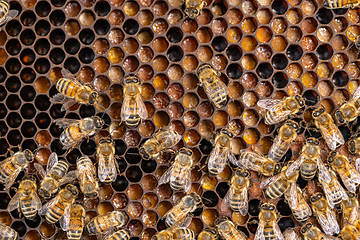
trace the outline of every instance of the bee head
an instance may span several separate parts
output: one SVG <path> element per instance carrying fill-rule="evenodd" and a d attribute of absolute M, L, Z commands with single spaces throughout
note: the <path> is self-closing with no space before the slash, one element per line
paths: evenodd
<path fill-rule="evenodd" d="M 189 156 L 192 156 L 193 154 L 193 152 L 189 149 L 185 148 L 181 148 L 179 152 L 183 154 L 185 154 Z"/>
<path fill-rule="evenodd" d="M 94 116 L 93 119 L 95 126 L 95 127 L 99 129 L 103 127 L 105 123 L 104 120 L 97 116 Z"/>
<path fill-rule="evenodd" d="M 351 192 L 348 192 L 348 196 L 351 198 L 354 198 L 355 197 L 355 193 Z"/>
<path fill-rule="evenodd" d="M 341 124 L 343 124 L 345 121 L 343 118 L 341 111 L 337 110 L 335 113 L 335 117 L 337 121 Z"/>
<path fill-rule="evenodd" d="M 218 226 L 222 223 L 229 220 L 228 219 L 226 216 L 223 216 L 219 217 L 217 220 L 216 218 L 215 225 Z"/>
<path fill-rule="evenodd" d="M 34 157 L 33 153 L 28 149 L 26 149 L 25 151 L 24 149 L 24 154 L 26 158 L 26 161 L 30 163 L 31 162 L 33 161 Z"/>
<path fill-rule="evenodd" d="M 38 191 L 39 195 L 45 199 L 49 199 L 51 197 L 51 193 L 50 195 L 47 191 L 44 191 L 41 187 Z"/>
<path fill-rule="evenodd" d="M 333 151 L 331 152 L 330 153 L 327 160 L 329 162 L 327 163 L 332 163 L 334 160 L 337 154 L 337 153 Z"/>
<path fill-rule="evenodd" d="M 290 126 L 296 130 L 298 130 L 299 126 L 298 123 L 292 120 L 287 120 L 285 124 L 289 126 Z"/>
<path fill-rule="evenodd" d="M 208 227 L 204 229 L 204 231 L 208 232 L 213 235 L 217 235 L 218 234 L 216 229 L 212 227 Z"/>
<path fill-rule="evenodd" d="M 139 151 L 139 153 L 143 159 L 148 160 L 150 159 L 150 157 L 146 152 L 144 147 L 141 147 Z"/>
<path fill-rule="evenodd" d="M 94 92 L 91 93 L 89 101 L 90 104 L 94 104 L 96 101 L 98 97 L 98 93 L 94 91 Z"/>
<path fill-rule="evenodd" d="M 304 107 L 305 105 L 303 97 L 299 95 L 296 95 L 295 98 L 298 102 L 301 107 Z"/>
<path fill-rule="evenodd" d="M 84 194 L 85 198 L 92 199 L 97 198 L 98 197 L 98 193 L 96 192 L 92 193 L 88 193 Z"/>
<path fill-rule="evenodd" d="M 322 194 L 320 193 L 315 193 L 310 199 L 311 202 L 314 202 L 322 197 Z"/>
<path fill-rule="evenodd" d="M 281 170 L 281 166 L 278 162 L 276 165 L 275 163 L 274 171 L 274 175 L 278 174 L 278 172 L 279 174 Z"/>
<path fill-rule="evenodd" d="M 191 196 L 194 200 L 196 205 L 200 205 L 201 203 L 201 198 L 197 193 L 193 192 L 188 195 Z"/>
<path fill-rule="evenodd" d="M 319 145 L 320 144 L 318 140 L 315 138 L 311 137 L 307 139 L 306 142 L 312 144 Z"/>
<path fill-rule="evenodd" d="M 68 190 L 73 194 L 71 195 L 77 196 L 79 192 L 76 186 L 72 185 L 73 184 L 68 184 L 66 187 L 67 191 Z"/>
<path fill-rule="evenodd" d="M 312 224 L 310 223 L 308 223 L 304 225 L 301 229 L 302 234 L 306 233 L 307 230 L 312 227 Z"/>
<path fill-rule="evenodd" d="M 227 129 L 222 129 L 221 132 L 223 134 L 225 134 L 231 138 L 233 138 L 233 133 Z"/>
<path fill-rule="evenodd" d="M 194 8 L 187 8 L 186 7 L 185 12 L 190 18 L 196 18 L 200 13 L 200 11 Z"/>
<path fill-rule="evenodd" d="M 319 108 L 315 110 L 314 110 L 312 114 L 313 118 L 317 118 L 318 117 L 325 112 L 325 109 L 323 108 Z"/>
<path fill-rule="evenodd" d="M 249 172 L 243 169 L 240 169 L 236 171 L 236 175 L 238 175 L 246 178 L 249 177 L 250 173 L 249 175 Z"/>
<path fill-rule="evenodd" d="M 101 144 L 106 143 L 110 144 L 114 142 L 113 141 L 110 137 L 104 137 L 100 139 L 99 143 Z"/>
<path fill-rule="evenodd" d="M 264 203 L 261 205 L 261 209 L 264 210 L 268 210 L 272 211 L 275 210 L 275 206 L 273 204 L 269 203 Z"/>
<path fill-rule="evenodd" d="M 125 82 L 126 84 L 131 83 L 139 83 L 139 79 L 137 77 L 133 76 L 129 77 L 128 76 L 125 80 Z"/>
<path fill-rule="evenodd" d="M 348 143 L 348 150 L 353 154 L 355 154 L 355 141 L 354 140 L 350 140 Z"/>

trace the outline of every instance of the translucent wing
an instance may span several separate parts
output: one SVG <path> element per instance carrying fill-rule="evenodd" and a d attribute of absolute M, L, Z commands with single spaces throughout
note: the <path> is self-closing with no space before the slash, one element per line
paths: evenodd
<path fill-rule="evenodd" d="M 69 204 L 65 209 L 64 214 L 59 221 L 61 227 L 63 231 L 65 231 L 69 228 L 70 222 L 70 216 L 71 208 L 71 204 Z"/>
<path fill-rule="evenodd" d="M 319 178 L 320 181 L 320 179 L 325 182 L 330 182 L 331 180 L 331 175 L 327 168 L 326 167 L 320 157 L 319 159 L 318 157 L 317 162 Z"/>
<path fill-rule="evenodd" d="M 42 206 L 42 207 L 39 211 L 39 215 L 45 215 L 48 209 L 53 206 L 59 201 L 60 195 L 57 195 L 57 196 Z"/>
<path fill-rule="evenodd" d="M 184 174 L 181 176 L 184 176 L 185 182 L 185 184 L 184 189 L 186 193 L 189 193 L 191 189 L 191 183 L 192 185 L 191 178 L 191 173 L 190 169 L 183 169 L 181 173 L 182 174 Z"/>
<path fill-rule="evenodd" d="M 356 171 L 354 167 L 352 165 L 348 164 L 349 166 L 348 170 L 350 174 L 350 176 L 346 179 L 347 178 L 342 175 L 339 176 L 342 177 L 342 181 L 345 186 L 346 187 L 348 191 L 355 193 L 356 191 L 357 185 L 360 184 L 360 173 Z"/>
<path fill-rule="evenodd" d="M 57 126 L 61 128 L 65 128 L 78 123 L 79 120 L 73 119 L 56 119 L 54 122 Z"/>
<path fill-rule="evenodd" d="M 360 172 L 360 158 L 357 158 L 355 161 L 355 167 L 358 172 Z"/>
<path fill-rule="evenodd" d="M 268 161 L 263 156 L 259 155 L 248 149 L 241 149 L 240 152 L 239 160 L 236 165 L 239 167 L 242 167 L 248 170 L 257 171 L 257 172 L 261 171 L 261 167 L 257 165 L 252 163 L 248 158 L 259 159 L 261 160 L 259 161 Z"/>
<path fill-rule="evenodd" d="M 194 215 L 191 213 L 187 213 L 189 214 L 186 214 L 184 218 L 176 223 L 172 226 L 170 227 L 173 228 L 187 228 L 190 224 Z"/>
<path fill-rule="evenodd" d="M 129 97 L 125 95 L 123 101 L 121 109 L 121 120 L 124 121 L 128 120 L 130 118 L 131 114 L 130 115 L 131 111 L 129 110 L 128 110 L 130 103 L 130 99 Z"/>
<path fill-rule="evenodd" d="M 284 155 L 275 154 L 277 155 L 273 154 L 277 151 L 274 150 L 279 148 L 284 149 L 289 149 L 291 145 L 292 141 L 283 141 L 279 135 L 278 134 L 275 138 L 273 143 L 269 151 L 269 158 L 274 160 L 275 162 L 279 162 L 283 156 Z M 286 153 L 285 151 L 284 154 Z"/>
<path fill-rule="evenodd" d="M 320 129 L 323 137 L 330 149 L 334 151 L 336 150 L 337 144 L 344 145 L 345 143 L 344 139 L 342 134 L 338 128 L 334 123 L 331 123 L 331 126 L 327 127 L 329 128 L 325 128 L 321 125 L 320 124 Z M 330 129 L 332 130 L 327 130 Z"/>
<path fill-rule="evenodd" d="M 228 151 L 228 158 L 230 162 L 236 166 L 240 165 L 238 162 L 238 161 L 235 156 L 235 155 L 230 148 Z"/>
<path fill-rule="evenodd" d="M 146 119 L 148 116 L 148 114 L 146 106 L 140 94 L 136 99 L 136 102 L 139 109 L 138 113 L 141 119 Z"/>
<path fill-rule="evenodd" d="M 37 193 L 36 194 L 36 190 L 32 195 L 32 205 L 36 207 L 35 208 L 36 210 L 40 210 L 42 206 L 41 200 L 40 199 Z"/>
<path fill-rule="evenodd" d="M 59 186 L 69 183 L 75 180 L 78 176 L 78 171 L 74 170 L 75 171 L 69 171 L 59 182 Z"/>
<path fill-rule="evenodd" d="M 287 228 L 284 232 L 284 234 L 283 235 L 285 240 L 302 240 L 302 238 L 291 228 Z"/>
<path fill-rule="evenodd" d="M 351 100 L 353 102 L 359 99 L 360 97 L 360 86 L 358 86 L 358 87 L 353 94 L 353 96 Z"/>
<path fill-rule="evenodd" d="M 284 240 L 283 234 L 282 233 L 277 223 L 275 222 L 273 225 L 274 235 L 275 233 L 275 239 L 278 240 Z"/>
<path fill-rule="evenodd" d="M 168 182 L 169 182 L 171 176 L 173 171 L 174 165 L 174 163 L 171 167 L 166 170 L 162 176 L 159 181 L 159 185 L 164 184 Z"/>
<path fill-rule="evenodd" d="M 229 206 L 230 204 L 230 198 L 234 193 L 234 189 L 231 185 L 230 187 L 223 200 L 224 200 L 227 205 Z"/>
<path fill-rule="evenodd" d="M 54 152 L 49 156 L 48 160 L 46 172 L 47 173 L 54 167 L 58 164 L 58 157 L 56 153 Z"/>
<path fill-rule="evenodd" d="M 10 239 L 17 240 L 19 239 L 18 235 L 16 231 L 12 231 L 8 229 L 12 229 L 10 227 L 1 222 L 0 223 L 0 239 Z"/>
<path fill-rule="evenodd" d="M 4 190 L 6 190 L 10 188 L 13 184 L 17 177 L 21 171 L 22 170 L 21 168 L 17 168 L 13 173 L 6 181 L 4 184 Z"/>
<path fill-rule="evenodd" d="M 264 108 L 268 110 L 268 111 L 265 116 L 265 123 L 269 125 L 275 124 L 281 122 L 285 120 L 286 118 L 291 112 L 290 110 L 284 110 L 283 107 L 284 100 L 267 99 L 265 100 L 261 100 L 258 102 L 258 106 L 264 106 Z M 273 103 L 274 101 L 274 105 Z"/>
<path fill-rule="evenodd" d="M 254 237 L 254 240 L 265 240 L 264 229 L 264 221 L 262 220 L 260 220 Z"/>
<path fill-rule="evenodd" d="M 288 191 L 289 191 L 289 196 L 287 198 L 288 203 L 291 209 L 295 209 L 298 205 L 299 200 L 298 198 L 297 187 L 296 182 L 292 182 Z M 285 198 L 287 195 L 288 194 L 285 194 Z"/>
<path fill-rule="evenodd" d="M 270 177 L 269 177 L 262 181 L 260 185 L 260 188 L 264 189 L 268 187 L 272 184 L 277 181 L 281 178 L 281 173 L 278 174 L 274 176 Z"/>
<path fill-rule="evenodd" d="M 276 99 L 262 99 L 264 100 L 259 100 L 257 103 L 258 106 L 267 110 L 271 110 L 273 108 L 277 105 L 281 105 L 284 100 Z"/>
<path fill-rule="evenodd" d="M 217 145 L 215 145 L 215 146 L 211 152 L 208 161 L 208 168 L 215 172 L 217 172 L 219 173 L 223 171 L 226 165 L 228 154 L 223 153 L 225 152 L 220 152 L 220 147 Z"/>
<path fill-rule="evenodd" d="M 107 161 L 107 166 L 104 157 L 100 156 L 99 158 L 98 165 L 98 173 L 99 179 L 102 183 L 103 182 L 110 176 L 110 173 L 114 173 L 111 175 L 115 177 L 114 178 L 116 178 L 116 167 L 114 161 L 116 160 L 112 157 L 111 157 L 112 159 Z M 116 179 L 112 179 L 114 180 Z"/>
<path fill-rule="evenodd" d="M 19 204 L 20 198 L 22 194 L 19 192 L 17 192 L 13 197 L 9 203 L 7 209 L 8 212 L 10 212 L 14 210 L 19 208 Z"/>
<path fill-rule="evenodd" d="M 355 223 L 359 218 L 359 208 L 357 207 L 353 207 L 349 215 L 349 218 L 348 219 L 344 219 L 350 224 L 356 225 L 355 224 Z"/>
<path fill-rule="evenodd" d="M 347 200 L 348 198 L 348 196 L 346 192 L 340 184 L 337 179 L 334 173 L 333 175 L 332 173 L 333 177 L 330 182 L 326 182 L 319 180 L 323 187 L 324 192 L 329 205 L 332 208 L 334 208 L 336 202 L 335 202 L 340 196 L 343 200 Z M 332 187 L 330 188 L 329 186 L 331 183 Z"/>
<path fill-rule="evenodd" d="M 242 204 L 240 205 L 239 203 L 239 209 L 238 209 L 241 215 L 244 216 L 247 214 L 248 210 L 248 193 L 247 188 L 243 188 L 240 194 L 240 200 Z"/>
<path fill-rule="evenodd" d="M 301 154 L 299 158 L 298 156 L 298 159 L 291 164 L 290 165 L 287 169 L 286 172 L 288 177 L 292 172 L 297 171 L 300 169 L 301 165 L 302 164 L 304 160 L 304 156 L 302 155 Z"/>
<path fill-rule="evenodd" d="M 64 78 L 68 79 L 72 81 L 76 84 L 80 86 L 82 86 L 82 85 L 70 71 L 64 68 L 61 71 L 62 74 Z"/>
<path fill-rule="evenodd" d="M 14 18 L 18 15 L 18 11 L 16 10 L 9 10 L 7 14 L 0 20 L 0 26 L 6 23 Z"/>
<path fill-rule="evenodd" d="M 329 229 L 327 229 L 331 232 L 326 234 L 332 235 L 336 233 L 336 234 L 340 232 L 340 228 L 336 219 L 336 215 L 335 212 L 328 208 L 326 212 L 327 220 L 328 218 Z M 325 230 L 324 232 L 326 233 Z"/>
<path fill-rule="evenodd" d="M 66 96 L 61 93 L 59 93 L 55 95 L 49 100 L 53 103 L 59 103 L 63 104 L 61 110 L 62 111 L 68 110 L 70 107 L 77 103 L 77 100 L 73 98 L 70 98 Z"/>
<path fill-rule="evenodd" d="M 37 171 L 42 179 L 43 178 L 44 178 L 46 174 L 45 170 L 43 168 L 40 164 L 36 163 L 34 163 L 34 167 Z"/>

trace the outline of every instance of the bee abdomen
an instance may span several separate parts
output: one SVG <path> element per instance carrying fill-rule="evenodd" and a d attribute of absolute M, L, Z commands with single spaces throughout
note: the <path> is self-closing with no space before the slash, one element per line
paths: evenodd
<path fill-rule="evenodd" d="M 76 94 L 76 92 L 78 88 L 78 86 L 70 80 L 62 78 L 58 80 L 56 84 L 56 89 L 61 93 L 69 97 L 74 98 Z"/>
<path fill-rule="evenodd" d="M 97 218 L 93 221 L 90 222 L 87 226 L 88 233 L 91 234 L 101 233 L 105 231 L 108 227 L 108 224 L 106 224 L 106 220 L 105 222 L 100 216 L 99 218 Z"/>
<path fill-rule="evenodd" d="M 273 226 L 265 226 L 263 232 L 264 236 L 264 240 L 274 240 L 276 239 L 275 234 L 273 228 Z"/>
<path fill-rule="evenodd" d="M 174 214 L 174 212 L 173 214 L 172 212 L 168 214 L 165 220 L 165 224 L 170 227 L 170 226 L 174 225 L 177 221 L 177 219 Z"/>
<path fill-rule="evenodd" d="M 269 158 L 273 159 L 274 161 L 279 162 L 283 156 L 284 156 L 288 149 L 287 148 L 282 146 L 278 144 L 273 144 L 269 152 Z"/>
<path fill-rule="evenodd" d="M 266 191 L 267 196 L 272 199 L 278 198 L 279 197 L 284 194 L 284 193 L 287 189 L 289 185 L 284 181 L 280 180 L 270 185 Z"/>
<path fill-rule="evenodd" d="M 36 216 L 37 211 L 32 205 L 32 198 L 27 198 L 29 199 L 22 199 L 21 204 L 21 210 L 25 217 L 26 218 L 31 220 L 32 219 Z"/>
<path fill-rule="evenodd" d="M 301 172 L 301 176 L 304 180 L 308 181 L 314 178 L 316 174 L 317 168 L 317 166 L 312 164 L 308 164 L 304 163 L 303 165 L 302 163 L 300 174 Z"/>
<path fill-rule="evenodd" d="M 140 123 L 140 119 L 141 120 L 139 115 L 135 114 L 131 114 L 129 118 L 126 121 L 127 124 L 131 127 L 135 127 Z"/>
<path fill-rule="evenodd" d="M 178 239 L 191 240 L 195 239 L 195 234 L 192 230 L 185 228 L 178 228 L 176 229 L 175 229 L 173 233 L 174 237 L 174 239 Z"/>
<path fill-rule="evenodd" d="M 126 240 L 130 239 L 130 236 L 128 232 L 127 231 L 122 229 L 123 230 L 120 230 L 111 235 L 108 239 L 107 237 L 107 240 Z"/>
<path fill-rule="evenodd" d="M 5 1 L 1 1 L 0 4 L 0 18 L 3 18 L 5 15 L 9 10 L 9 3 L 8 3 Z"/>
<path fill-rule="evenodd" d="M 80 129 L 76 126 L 72 126 L 67 128 L 61 133 L 60 138 L 60 142 L 64 145 L 72 145 L 76 143 L 80 138 L 80 136 L 82 136 L 81 132 L 80 134 Z"/>
<path fill-rule="evenodd" d="M 216 107 L 221 108 L 225 106 L 227 101 L 227 97 L 226 90 L 221 88 L 216 91 L 212 91 L 214 92 L 210 95 L 211 100 L 213 101 L 216 106 Z"/>
<path fill-rule="evenodd" d="M 50 223 L 55 223 L 61 218 L 64 213 L 64 209 L 58 206 L 58 203 L 51 208 L 48 209 L 45 216 L 46 220 Z"/>
<path fill-rule="evenodd" d="M 69 167 L 67 163 L 68 162 L 66 162 L 62 160 L 60 160 L 57 165 L 53 168 L 51 172 L 52 172 L 52 175 L 57 177 L 59 179 L 63 178 L 67 172 Z"/>
<path fill-rule="evenodd" d="M 83 231 L 83 225 L 81 220 L 79 219 L 71 219 L 71 224 L 68 230 L 67 231 L 67 235 L 68 239 L 80 239 Z"/>
<path fill-rule="evenodd" d="M 241 209 L 244 205 L 244 202 L 239 198 L 235 196 L 236 197 L 230 198 L 230 206 L 232 210 L 238 212 L 240 207 Z"/>

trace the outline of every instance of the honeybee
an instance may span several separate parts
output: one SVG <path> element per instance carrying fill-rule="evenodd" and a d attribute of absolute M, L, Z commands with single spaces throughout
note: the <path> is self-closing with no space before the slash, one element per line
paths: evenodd
<path fill-rule="evenodd" d="M 84 156 L 78 159 L 77 160 L 77 169 L 78 171 L 80 188 L 86 198 L 92 199 L 97 197 L 98 195 L 99 188 L 98 181 L 96 178 L 96 171 L 95 167 L 92 162 L 88 156 Z"/>
<path fill-rule="evenodd" d="M 69 226 L 71 207 L 76 198 L 79 193 L 77 187 L 69 183 L 64 189 L 60 190 L 56 197 L 51 200 L 45 204 L 39 212 L 40 215 L 45 215 L 45 219 L 50 223 L 55 223 L 59 221 L 61 227 L 65 232 Z"/>
<path fill-rule="evenodd" d="M 280 170 L 280 164 L 277 163 L 273 160 L 265 157 L 254 147 L 252 147 L 252 150 L 248 149 L 244 149 L 240 151 L 240 154 L 237 166 L 242 167 L 248 170 L 253 171 L 259 172 L 265 176 L 271 176 L 278 173 Z"/>
<path fill-rule="evenodd" d="M 176 225 L 180 227 L 185 226 L 186 228 L 191 221 L 193 215 L 191 213 L 197 209 L 201 204 L 201 199 L 199 195 L 197 193 L 193 192 L 183 197 L 178 204 L 177 204 L 164 215 L 165 220 L 165 224 L 170 227 Z M 181 223 L 181 225 L 178 224 Z"/>
<path fill-rule="evenodd" d="M 199 67 L 198 71 L 198 75 L 200 83 L 201 86 L 204 87 L 205 92 L 210 100 L 212 101 L 217 108 L 221 108 L 225 106 L 227 102 L 228 89 L 224 82 L 223 83 L 220 79 L 221 73 L 214 70 L 210 65 L 207 64 L 200 67 Z"/>
<path fill-rule="evenodd" d="M 302 239 L 292 228 L 288 228 L 284 231 L 283 235 L 285 240 L 302 240 Z"/>
<path fill-rule="evenodd" d="M 265 188 L 267 188 L 265 194 L 271 199 L 275 199 L 280 197 L 287 191 L 291 184 L 297 181 L 298 175 L 298 170 L 294 169 L 291 164 L 289 166 L 285 166 L 280 173 L 274 176 L 270 177 L 265 180 L 261 182 L 260 187 L 264 189 Z"/>
<path fill-rule="evenodd" d="M 126 214 L 120 211 L 113 211 L 106 214 L 107 215 L 98 216 L 90 220 L 86 227 L 89 234 L 89 235 L 102 234 L 114 229 L 114 227 L 120 228 L 124 226 L 127 222 L 128 218 Z"/>
<path fill-rule="evenodd" d="M 302 226 L 301 231 L 304 237 L 304 240 L 339 240 L 339 238 L 333 237 L 334 236 L 324 234 L 320 229 L 310 223 L 308 223 Z"/>
<path fill-rule="evenodd" d="M 160 231 L 158 234 L 152 237 L 152 240 L 182 240 L 180 239 L 187 240 L 195 240 L 196 238 L 196 236 L 193 230 L 186 228 L 168 228 L 168 229 Z"/>
<path fill-rule="evenodd" d="M 359 107 L 360 109 L 360 102 L 358 102 L 358 101 L 360 97 L 360 87 L 358 87 L 354 93 L 352 98 L 348 101 L 343 104 L 342 105 L 335 113 L 335 117 L 338 122 L 340 123 L 351 122 L 355 120 L 360 114 Z M 358 36 L 355 41 L 357 47 L 358 45 L 360 49 L 360 36 Z"/>
<path fill-rule="evenodd" d="M 360 173 L 350 164 L 348 160 L 344 155 L 338 154 L 335 152 L 331 152 L 328 157 L 328 162 L 334 170 L 335 170 L 342 180 L 343 184 L 344 184 L 348 191 L 355 193 L 357 185 L 360 184 Z"/>
<path fill-rule="evenodd" d="M 355 226 L 350 224 L 345 224 L 341 230 L 340 235 L 342 240 L 358 240 L 359 236 L 359 233 Z"/>
<path fill-rule="evenodd" d="M 130 239 L 130 235 L 128 230 L 122 229 L 121 229 L 116 232 L 113 233 L 104 239 L 108 240 L 128 240 Z"/>
<path fill-rule="evenodd" d="M 359 5 L 360 3 L 360 1 L 358 0 L 325 0 L 323 3 L 324 7 L 327 7 L 331 9 L 344 8 L 353 8 Z"/>
<path fill-rule="evenodd" d="M 10 212 L 16 209 L 17 209 L 24 214 L 25 218 L 30 219 L 34 219 L 38 210 L 41 209 L 42 204 L 37 194 L 37 190 L 36 179 L 33 177 L 28 177 L 20 182 L 19 188 L 17 192 L 14 196 L 9 203 L 7 208 L 8 212 Z"/>
<path fill-rule="evenodd" d="M 183 4 L 185 1 L 185 13 L 191 18 L 195 18 L 201 14 L 201 12 L 202 8 L 206 6 L 207 4 L 205 0 L 183 0 Z"/>
<path fill-rule="evenodd" d="M 360 154 L 360 137 L 356 137 L 358 138 L 351 139 L 348 143 L 348 148 L 349 152 L 355 155 L 356 154 Z M 360 171 L 360 168 L 359 169 Z"/>
<path fill-rule="evenodd" d="M 312 206 L 312 210 L 323 230 L 326 234 L 331 235 L 337 234 L 340 232 L 340 228 L 337 222 L 335 213 L 330 207 L 327 200 L 325 199 L 321 193 L 315 193 L 310 199 Z"/>
<path fill-rule="evenodd" d="M 287 120 L 284 125 L 281 126 L 278 134 L 275 138 L 273 143 L 269 151 L 269 158 L 274 160 L 275 162 L 279 162 L 281 159 L 286 153 L 297 136 L 297 131 L 299 128 L 298 123 L 292 120 Z"/>
<path fill-rule="evenodd" d="M 246 240 L 247 238 L 245 234 L 241 231 L 237 229 L 236 228 L 233 222 L 228 219 L 225 217 L 221 217 L 215 221 L 215 224 L 217 228 L 220 235 L 226 240 Z"/>
<path fill-rule="evenodd" d="M 263 204 L 262 204 L 259 216 L 259 224 L 255 234 L 254 240 L 261 240 L 265 239 L 272 240 L 283 240 L 284 238 L 277 223 L 277 213 L 274 205 L 269 203 L 265 203 Z"/>
<path fill-rule="evenodd" d="M 16 17 L 17 16 L 19 12 L 16 10 L 9 10 L 10 8 L 10 6 L 8 2 L 3 0 L 1 1 L 0 2 L 0 9 L 1 7 L 0 14 L 0 26 L 4 25 L 5 24 L 9 21 Z"/>
<path fill-rule="evenodd" d="M 184 189 L 186 193 L 189 193 L 191 188 L 191 183 L 190 179 L 191 171 L 190 171 L 194 161 L 194 157 L 193 153 L 190 149 L 186 148 L 182 148 L 177 155 L 171 167 L 165 171 L 165 172 L 160 179 L 159 182 L 160 185 L 169 182 L 172 189 L 176 191 L 179 190 Z"/>
<path fill-rule="evenodd" d="M 17 240 L 19 239 L 19 235 L 18 235 L 17 231 L 16 231 L 12 228 L 6 225 L 2 222 L 0 222 L 0 239 L 9 240 Z"/>
<path fill-rule="evenodd" d="M 39 195 L 45 199 L 49 199 L 54 194 L 57 192 L 59 187 L 76 179 L 77 175 L 76 171 L 67 172 L 69 167 L 66 161 L 62 160 L 59 161 L 56 153 L 54 151 L 49 157 L 47 165 L 46 173 L 43 168 L 40 164 L 36 163 L 33 165 L 41 177 L 42 179 L 40 183 L 40 187 L 38 191 Z"/>
<path fill-rule="evenodd" d="M 71 206 L 69 224 L 69 226 L 67 226 L 67 231 L 66 229 L 68 239 L 81 239 L 82 233 L 83 233 L 84 225 L 85 214 L 86 214 L 85 210 L 83 206 L 79 204 L 75 204 Z"/>
<path fill-rule="evenodd" d="M 136 77 L 127 77 L 125 80 L 125 85 L 123 91 L 124 98 L 121 110 L 121 119 L 130 127 L 136 127 L 140 123 L 141 119 L 146 119 L 148 115 L 147 110 L 142 98 L 141 93 L 141 85 L 139 79 Z"/>
<path fill-rule="evenodd" d="M 19 173 L 28 166 L 28 164 L 32 162 L 34 158 L 34 157 L 33 153 L 29 150 L 27 149 L 23 151 L 22 152 L 21 147 L 18 152 L 14 153 L 13 151 L 9 150 L 11 156 L 7 158 L 0 163 L 0 183 L 4 184 L 4 190 L 5 190 L 9 189 L 16 179 Z"/>
<path fill-rule="evenodd" d="M 313 118 L 314 118 L 316 127 L 319 128 L 321 133 L 329 148 L 334 151 L 337 147 L 337 145 L 343 145 L 345 142 L 342 134 L 337 126 L 335 125 L 331 115 L 326 112 L 325 109 L 320 107 L 320 108 L 315 109 L 312 114 Z"/>
<path fill-rule="evenodd" d="M 298 222 L 303 222 L 308 220 L 312 215 L 311 207 L 308 204 L 302 193 L 301 189 L 297 186 L 296 182 L 292 182 L 294 183 L 291 183 L 290 187 L 285 193 L 285 198 L 288 204 L 292 211 L 293 215 Z"/>
<path fill-rule="evenodd" d="M 355 193 L 349 192 L 348 195 L 348 200 L 343 200 L 341 203 L 342 216 L 343 224 L 345 225 L 346 223 L 351 224 L 355 224 L 356 220 L 357 222 L 359 218 L 359 203 L 357 197 Z"/>
<path fill-rule="evenodd" d="M 166 149 L 174 146 L 181 140 L 182 136 L 178 133 L 174 131 L 168 130 L 161 130 L 156 133 L 141 146 L 139 152 L 142 158 L 148 160 L 155 157 L 160 154 L 160 153 Z"/>
<path fill-rule="evenodd" d="M 110 138 L 109 137 L 105 137 L 101 139 L 100 138 L 99 144 L 97 148 L 96 155 L 98 159 L 98 176 L 100 181 L 106 183 L 113 182 L 116 180 L 117 174 L 117 169 L 118 167 L 116 159 L 117 157 L 115 154 L 115 145 L 114 141 Z"/>
<path fill-rule="evenodd" d="M 90 84 L 83 84 L 78 81 L 75 76 L 70 73 L 67 69 L 62 69 L 61 73 L 64 77 L 59 79 L 56 83 L 56 89 L 60 92 L 54 96 L 49 100 L 53 103 L 63 103 L 61 111 L 67 110 L 76 103 L 84 104 L 86 105 L 93 104 L 98 101 L 98 94 Z"/>
<path fill-rule="evenodd" d="M 217 240 L 218 238 L 218 234 L 216 229 L 211 227 L 208 227 L 206 228 L 199 234 L 197 239 L 200 240 Z"/>
<path fill-rule="evenodd" d="M 265 123 L 269 125 L 272 125 L 283 121 L 287 119 L 290 115 L 294 115 L 300 111 L 305 105 L 305 101 L 301 95 L 297 95 L 293 96 L 287 97 L 281 100 L 277 99 L 264 99 L 257 102 L 258 106 L 267 110 L 268 110 L 265 116 Z"/>
<path fill-rule="evenodd" d="M 245 170 L 239 169 L 241 170 L 236 171 L 235 175 L 232 177 L 229 190 L 224 199 L 230 206 L 232 210 L 236 212 L 240 212 L 240 214 L 244 216 L 247 214 L 248 210 L 248 195 L 247 188 L 248 190 L 250 184 L 249 177 L 249 172 Z"/>
<path fill-rule="evenodd" d="M 63 149 L 71 149 L 78 145 L 84 138 L 92 136 L 104 126 L 104 120 L 97 116 L 92 116 L 94 117 L 90 117 L 78 120 L 70 119 L 57 119 L 53 122 L 61 128 L 66 128 L 61 134 L 59 139 L 61 144 L 63 145 Z"/>

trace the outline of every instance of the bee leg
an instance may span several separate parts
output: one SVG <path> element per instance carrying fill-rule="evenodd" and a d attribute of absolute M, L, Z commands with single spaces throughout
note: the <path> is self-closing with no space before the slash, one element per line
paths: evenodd
<path fill-rule="evenodd" d="M 14 154 L 14 150 L 13 152 L 10 148 L 6 150 L 10 153 L 10 156 L 13 156 Z"/>
<path fill-rule="evenodd" d="M 121 173 L 119 167 L 119 165 L 117 161 L 115 161 L 115 166 L 120 177 Z"/>

